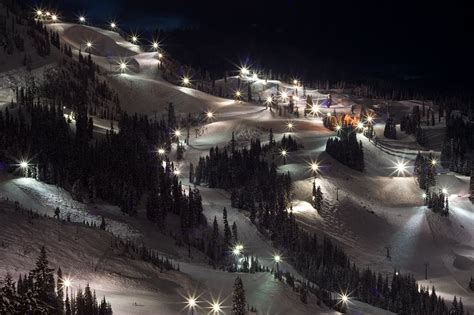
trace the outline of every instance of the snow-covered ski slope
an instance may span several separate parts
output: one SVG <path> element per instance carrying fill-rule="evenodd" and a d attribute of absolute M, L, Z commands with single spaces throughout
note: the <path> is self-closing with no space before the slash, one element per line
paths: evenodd
<path fill-rule="evenodd" d="M 290 171 L 294 184 L 295 203 L 293 208 L 300 224 L 305 228 L 319 234 L 328 234 L 340 243 L 359 265 L 366 265 L 389 274 L 394 268 L 414 274 L 421 284 L 433 286 L 449 300 L 454 295 L 461 296 L 465 306 L 474 309 L 474 296 L 467 289 L 467 283 L 474 268 L 474 208 L 467 198 L 468 178 L 449 173 L 442 175 L 436 180 L 449 190 L 451 214 L 449 218 L 441 218 L 423 206 L 422 194 L 411 176 L 397 176 L 394 172 L 394 163 L 399 160 L 412 161 L 420 148 L 411 136 L 394 141 L 383 138 L 383 128 L 377 126 L 376 131 L 382 145 L 376 146 L 360 136 L 364 146 L 366 170 L 362 173 L 347 168 L 324 153 L 327 138 L 335 134 L 322 126 L 321 118 L 285 117 L 264 107 L 217 97 L 186 87 L 175 86 L 161 79 L 157 70 L 156 53 L 142 52 L 138 46 L 130 44 L 116 33 L 88 26 L 60 23 L 49 26 L 60 32 L 61 39 L 73 47 L 76 53 L 86 41 L 94 41 L 93 60 L 110 73 L 105 76 L 119 94 L 122 108 L 128 111 L 150 114 L 164 112 L 169 102 L 173 102 L 178 113 L 215 111 L 215 119 L 205 124 L 201 137 L 191 137 L 182 167 L 185 175 L 190 161 L 194 163 L 212 147 L 226 145 L 235 130 L 237 141 L 243 144 L 251 137 L 257 136 L 264 140 L 268 139 L 268 133 L 271 128 L 277 140 L 285 134 L 290 134 L 305 147 L 289 155 L 285 165 L 277 159 L 280 171 Z M 3 176 L 0 185 L 0 195 L 18 201 L 26 207 L 52 214 L 57 203 L 80 218 L 97 221 L 101 214 L 111 221 L 111 231 L 120 236 L 140 241 L 179 261 L 182 272 L 192 284 L 182 285 L 184 290 L 203 289 L 216 295 L 229 296 L 235 275 L 213 270 L 205 264 L 188 261 L 180 249 L 170 245 L 171 241 L 153 231 L 153 226 L 146 221 L 142 211 L 137 219 L 121 216 L 116 208 L 101 204 L 92 207 L 75 203 L 67 193 L 50 186 L 27 179 L 17 179 Z M 249 303 L 266 314 L 322 314 L 331 312 L 317 307 L 313 298 L 305 307 L 294 292 L 265 274 L 242 275 Z M 91 278 L 100 276 L 89 269 L 79 265 L 81 281 L 90 281 L 93 287 L 103 287 L 117 314 L 168 314 L 159 289 L 143 290 L 143 296 L 132 296 L 140 291 L 118 284 L 122 278 L 94 282 Z M 244 214 L 230 207 L 228 192 L 201 187 L 206 218 L 211 222 L 214 216 L 221 217 L 224 205 L 229 211 L 229 222 L 237 222 L 240 237 L 247 248 L 269 266 L 275 249 L 255 229 Z M 321 170 L 316 179 L 317 185 L 321 185 L 324 195 L 324 209 L 320 215 L 310 205 L 313 176 L 308 170 L 308 161 L 318 161 Z M 243 79 L 263 99 L 276 92 L 277 83 L 290 94 L 295 93 L 295 86 L 283 82 Z M 321 109 L 321 116 L 334 110 L 349 113 L 352 105 L 357 104 L 349 95 L 333 93 L 333 106 L 329 109 Z M 350 306 L 354 313 L 383 314 L 383 311 L 356 303 Z M 131 68 L 126 74 L 118 74 L 113 67 L 120 58 L 126 58 Z M 135 281 L 139 284 L 160 279 L 160 275 L 146 275 Z M 307 90 L 314 101 L 323 100 L 326 95 L 315 90 Z M 226 85 L 229 90 L 236 90 L 237 77 L 228 77 Z M 417 102 L 399 102 L 400 110 L 408 110 Z M 86 255 L 95 256 L 86 246 L 75 250 Z M 424 280 L 424 263 L 429 262 L 428 281 Z M 386 246 L 391 247 L 391 261 L 384 256 Z M 291 132 L 287 130 L 287 123 L 290 119 L 295 127 Z M 182 302 L 183 298 L 175 296 L 166 301 Z M 288 264 L 283 263 L 282 268 L 295 272 Z M 53 249 L 53 257 L 62 251 Z M 297 106 L 303 106 L 304 101 L 302 97 Z M 131 306 L 136 301 L 141 307 Z M 184 175 L 182 183 L 188 183 Z M 46 220 L 47 225 L 56 224 Z"/>

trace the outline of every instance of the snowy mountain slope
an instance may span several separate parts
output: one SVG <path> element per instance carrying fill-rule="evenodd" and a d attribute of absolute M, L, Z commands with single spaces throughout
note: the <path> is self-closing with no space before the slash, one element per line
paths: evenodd
<path fill-rule="evenodd" d="M 111 68 L 110 60 L 126 56 L 132 68 L 127 74 L 121 75 L 112 70 L 106 78 L 119 93 L 122 106 L 127 111 L 151 114 L 164 112 L 169 102 L 174 102 L 179 113 L 202 112 L 208 109 L 217 111 L 215 120 L 205 125 L 203 136 L 191 137 L 182 167 L 185 175 L 190 161 L 195 163 L 198 157 L 206 154 L 211 146 L 228 144 L 233 130 L 243 143 L 254 135 L 265 141 L 271 127 L 277 140 L 286 132 L 286 122 L 292 120 L 296 128 L 291 134 L 305 147 L 289 155 L 287 165 L 282 165 L 281 159 L 276 159 L 280 171 L 290 171 L 294 182 L 295 203 L 294 210 L 299 222 L 306 229 L 321 234 L 329 234 L 347 250 L 358 264 L 370 266 L 385 273 L 391 273 L 394 268 L 414 273 L 419 280 L 424 277 L 424 261 L 430 261 L 429 280 L 422 284 L 436 284 L 437 291 L 449 297 L 455 294 L 462 297 L 464 304 L 473 307 L 474 301 L 471 293 L 464 289 L 469 275 L 474 269 L 472 261 L 473 208 L 464 195 L 467 190 L 466 179 L 450 175 L 440 178 L 441 184 L 450 187 L 452 215 L 447 219 L 437 217 L 422 205 L 421 193 L 411 177 L 401 177 L 392 175 L 394 163 L 398 159 L 412 160 L 419 148 L 410 137 L 395 141 L 384 141 L 377 147 L 360 136 L 365 149 L 366 172 L 360 173 L 349 169 L 323 153 L 327 138 L 334 134 L 323 127 L 320 119 L 287 117 L 265 110 L 263 106 L 255 106 L 209 95 L 189 88 L 175 86 L 161 79 L 155 70 L 157 65 L 155 53 L 146 53 L 119 37 L 116 33 L 91 27 L 60 23 L 50 26 L 61 32 L 62 38 L 78 50 L 85 40 L 94 40 L 93 59 L 106 70 Z M 183 258 L 181 253 L 161 239 L 153 239 L 160 234 L 140 219 L 123 218 L 110 206 L 102 205 L 92 208 L 74 202 L 66 192 L 26 179 L 1 178 L 0 193 L 12 200 L 20 200 L 25 207 L 52 214 L 55 204 L 59 204 L 79 222 L 84 219 L 97 221 L 102 214 L 111 222 L 110 229 L 115 234 L 125 238 L 137 239 L 162 252 L 181 259 L 182 272 L 215 294 L 221 291 L 228 297 L 232 282 L 236 275 L 213 270 L 204 264 L 193 263 Z M 270 313 L 293 314 L 324 313 L 328 310 L 317 308 L 311 298 L 308 307 L 299 302 L 297 295 L 267 274 L 242 275 L 249 301 L 260 309 Z M 271 256 L 275 250 L 255 229 L 243 213 L 231 208 L 228 193 L 201 187 L 207 221 L 211 223 L 214 216 L 220 218 L 224 205 L 229 209 L 229 222 L 238 222 L 239 234 L 249 252 L 258 255 L 266 265 L 273 267 Z M 144 292 L 132 299 L 122 299 L 127 290 L 118 285 L 107 295 L 114 306 L 118 305 L 120 313 L 148 313 L 163 306 L 154 293 Z M 313 180 L 306 162 L 318 159 L 322 168 L 315 181 L 324 189 L 325 208 L 320 215 L 309 205 Z M 252 83 L 252 89 L 263 99 L 276 91 L 276 84 L 292 93 L 293 85 L 271 80 L 267 86 L 261 82 Z M 334 110 L 349 113 L 354 102 L 336 94 L 334 107 L 320 110 L 323 115 Z M 355 312 L 382 314 L 380 310 L 357 304 L 353 306 Z M 169 310 L 175 312 L 183 299 L 174 293 Z M 314 100 L 327 97 L 316 91 L 307 90 Z M 392 246 L 392 260 L 385 259 L 385 246 Z M 229 78 L 229 91 L 234 91 L 237 79 Z M 281 267 L 296 273 L 291 266 L 284 262 Z M 87 253 L 87 249 L 81 248 L 76 251 Z M 143 306 L 134 307 L 132 300 Z M 102 282 L 98 281 L 93 287 L 100 287 Z M 305 105 L 302 98 L 297 106 Z M 102 122 L 103 128 L 107 128 L 107 122 Z M 187 286 L 186 290 L 193 290 L 193 286 Z"/>
<path fill-rule="evenodd" d="M 474 209 L 466 197 L 458 197 L 451 195 L 450 202 L 452 215 L 447 219 L 440 218 L 423 206 L 422 193 L 408 172 L 404 178 L 394 173 L 394 165 L 399 160 L 409 161 L 415 158 L 416 148 L 406 147 L 391 146 L 389 142 L 385 144 L 386 148 L 377 147 L 362 137 L 365 150 L 366 171 L 362 173 L 349 169 L 322 152 L 327 138 L 331 133 L 321 127 L 320 122 L 304 119 L 279 117 L 268 112 L 235 121 L 218 121 L 208 125 L 208 132 L 198 139 L 192 139 L 189 149 L 186 153 L 186 159 L 194 161 L 213 145 L 227 145 L 232 130 L 245 129 L 257 129 L 262 140 L 266 139 L 269 128 L 273 129 L 275 138 L 279 139 L 283 135 L 286 123 L 290 118 L 295 125 L 295 131 L 291 133 L 304 145 L 304 149 L 290 154 L 285 165 L 280 166 L 281 171 L 290 170 L 294 181 L 296 199 L 310 201 L 312 181 L 307 162 L 311 160 L 319 160 L 321 171 L 316 183 L 322 186 L 326 202 L 326 208 L 319 217 L 311 207 L 304 207 L 295 214 L 302 226 L 311 231 L 318 233 L 324 232 L 340 242 L 359 264 L 374 267 L 382 272 L 390 274 L 394 268 L 414 273 L 423 285 L 436 285 L 448 300 L 455 294 L 462 297 L 464 304 L 472 307 L 473 299 L 466 289 L 469 278 L 467 274 L 474 271 L 470 256 L 465 257 L 455 252 L 466 246 L 471 246 L 472 230 L 463 225 L 466 221 L 472 223 L 473 218 L 471 214 Z M 467 177 L 460 181 L 458 176 L 439 176 L 439 184 L 443 187 L 449 187 L 449 191 L 465 196 L 468 188 Z M 424 281 L 424 261 L 430 261 L 429 282 Z M 386 245 L 391 247 L 392 260 L 386 260 Z M 226 132 L 227 137 L 222 134 L 226 127 L 230 128 Z M 335 200 L 338 189 L 339 201 Z M 456 245 L 453 250 L 453 240 Z"/>
<path fill-rule="evenodd" d="M 9 198 L 10 202 L 2 202 L 0 206 L 0 222 L 2 247 L 4 251 L 1 256 L 2 266 L 7 269 L 0 269 L 0 274 L 11 273 L 15 276 L 31 268 L 40 245 L 46 245 L 53 267 L 59 264 L 74 278 L 75 288 L 90 283 L 97 291 L 98 296 L 105 295 L 111 301 L 115 314 L 176 314 L 182 311 L 186 295 L 196 292 L 202 295 L 200 299 L 209 301 L 219 295 L 224 301 L 224 306 L 228 305 L 232 290 L 232 284 L 237 274 L 214 270 L 205 264 L 175 260 L 180 263 L 180 272 L 169 272 L 164 276 L 154 268 L 145 263 L 125 259 L 108 248 L 114 238 L 108 233 L 76 223 L 61 223 L 56 220 L 44 218 L 32 220 L 25 213 L 13 210 L 12 198 L 18 198 L 25 207 L 31 206 L 36 211 L 43 210 L 45 214 L 52 215 L 55 209 L 50 206 L 59 205 L 64 212 L 73 213 L 74 206 L 85 206 L 71 200 L 67 194 L 61 194 L 58 189 L 42 184 L 40 195 L 30 192 L 38 186 L 29 179 L 24 179 L 25 183 L 2 183 L 0 194 L 3 198 Z M 310 297 L 307 306 L 301 303 L 297 294 L 291 291 L 289 287 L 274 279 L 272 275 L 264 273 L 255 274 L 239 274 L 244 281 L 248 302 L 259 310 L 269 314 L 335 314 L 317 306 L 314 297 Z M 145 230 L 143 222 L 140 226 L 144 235 L 138 239 L 161 251 L 167 248 L 166 242 L 157 242 L 156 235 Z M 117 226 L 122 226 L 110 218 L 111 214 L 104 210 L 103 214 L 107 219 L 108 229 L 121 236 L 127 235 L 132 239 L 136 238 L 137 234 L 124 231 L 117 233 Z M 95 217 L 84 208 L 76 210 L 83 212 L 81 217 L 71 216 L 72 221 L 83 219 L 91 223 Z M 273 254 L 270 245 L 265 245 L 265 254 Z M 258 248 L 250 246 L 248 250 L 252 252 Z M 242 237 L 246 236 L 245 230 L 241 230 Z M 176 256 L 176 252 L 170 251 L 169 255 Z M 129 218 L 129 223 L 134 225 L 133 220 Z M 74 203 L 67 207 L 65 203 Z M 48 198 L 54 198 L 52 203 Z M 24 252 L 28 254 L 18 254 Z"/>
<path fill-rule="evenodd" d="M 1 200 L 0 213 L 1 242 L 0 253 L 0 272 L 3 276 L 8 271 L 14 278 L 32 268 L 40 247 L 44 244 L 47 248 L 51 265 L 55 267 L 61 266 L 65 274 L 73 278 L 73 291 L 88 283 L 96 290 L 98 296 L 107 296 L 114 306 L 114 314 L 165 314 L 178 313 L 181 309 L 180 293 L 189 290 L 194 287 L 193 281 L 183 273 L 172 271 L 161 273 L 159 268 L 132 257 L 120 248 L 110 247 L 116 241 L 109 233 L 80 224 L 67 223 L 42 217 L 34 218 L 26 212 L 15 210 L 13 204 Z M 140 307 L 134 306 L 135 301 Z"/>
<path fill-rule="evenodd" d="M 177 111 L 184 114 L 191 113 L 201 113 L 208 110 L 227 112 L 240 112 L 245 111 L 253 107 L 247 104 L 236 103 L 232 100 L 216 97 L 190 88 L 175 86 L 163 80 L 158 73 L 158 61 L 156 52 L 145 52 L 137 45 L 131 43 L 124 39 L 117 33 L 90 26 L 67 23 L 58 23 L 47 26 L 58 32 L 62 40 L 69 44 L 73 49 L 73 53 L 77 54 L 80 48 L 86 54 L 86 42 L 90 41 L 92 45 L 90 52 L 95 63 L 99 64 L 104 70 L 108 72 L 107 77 L 113 88 L 119 93 L 122 109 L 133 113 L 137 112 L 151 115 L 165 112 L 170 102 L 174 104 Z M 118 70 L 118 63 L 121 59 L 128 63 L 127 73 L 120 74 Z"/>

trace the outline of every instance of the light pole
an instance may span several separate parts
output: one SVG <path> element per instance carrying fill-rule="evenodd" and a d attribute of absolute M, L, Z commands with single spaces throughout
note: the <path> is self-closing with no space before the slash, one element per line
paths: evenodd
<path fill-rule="evenodd" d="M 279 264 L 281 261 L 281 256 L 279 254 L 275 254 L 274 256 L 274 260 L 276 264 L 276 272 L 278 275 L 279 271 Z"/>

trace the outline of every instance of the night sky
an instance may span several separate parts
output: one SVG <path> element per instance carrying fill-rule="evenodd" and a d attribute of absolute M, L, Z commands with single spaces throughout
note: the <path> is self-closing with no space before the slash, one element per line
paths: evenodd
<path fill-rule="evenodd" d="M 235 46 L 246 45 L 246 41 L 262 40 L 262 34 L 268 34 L 268 42 L 280 41 L 281 46 L 277 49 L 299 51 L 308 60 L 321 58 L 343 64 L 359 64 L 384 65 L 388 67 L 405 66 L 405 69 L 421 69 L 453 74 L 453 76 L 462 75 L 467 68 L 472 66 L 474 18 L 474 10 L 466 4 L 450 1 L 439 4 L 434 1 L 424 3 L 419 1 L 350 1 L 290 0 L 262 1 L 258 0 L 224 1 L 172 0 L 168 1 L 120 0 L 60 0 L 48 2 L 70 15 L 83 12 L 90 18 L 101 20 L 117 19 L 122 25 L 130 29 L 181 28 L 198 28 L 212 30 L 216 41 L 221 37 L 236 38 Z M 250 48 L 248 54 L 253 54 Z"/>

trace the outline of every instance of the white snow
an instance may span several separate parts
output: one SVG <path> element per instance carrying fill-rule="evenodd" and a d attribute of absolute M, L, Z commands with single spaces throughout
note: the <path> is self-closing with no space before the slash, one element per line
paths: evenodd
<path fill-rule="evenodd" d="M 271 127 L 277 140 L 285 133 L 293 135 L 304 148 L 289 154 L 286 165 L 279 165 L 280 172 L 290 171 L 294 184 L 294 214 L 303 228 L 318 234 L 327 234 L 337 241 L 360 266 L 368 266 L 382 272 L 391 274 L 394 268 L 411 273 L 424 285 L 435 285 L 437 291 L 449 299 L 454 295 L 460 296 L 468 309 L 474 309 L 474 298 L 466 287 L 474 266 L 474 208 L 467 198 L 468 178 L 439 170 L 447 175 L 438 176 L 437 181 L 449 190 L 451 214 L 449 218 L 441 218 L 423 206 L 422 193 L 409 173 L 404 178 L 393 174 L 394 163 L 398 160 L 412 161 L 419 150 L 428 151 L 415 143 L 414 139 L 399 132 L 400 140 L 383 139 L 383 120 L 377 119 L 376 131 L 380 141 L 378 147 L 360 135 L 364 148 L 366 170 L 361 173 L 345 167 L 324 153 L 326 139 L 335 134 L 324 128 L 320 118 L 304 118 L 301 110 L 305 102 L 302 89 L 298 87 L 300 118 L 279 115 L 277 111 L 269 112 L 264 107 L 213 96 L 190 88 L 175 86 L 161 79 L 157 70 L 156 53 L 148 53 L 124 40 L 116 33 L 92 27 L 61 23 L 51 25 L 77 52 L 84 40 L 94 41 L 93 59 L 107 71 L 106 79 L 119 94 L 122 108 L 131 112 L 153 114 L 165 112 L 169 102 L 173 102 L 178 113 L 185 115 L 189 112 L 199 113 L 210 109 L 215 112 L 215 120 L 204 125 L 203 134 L 196 138 L 192 133 L 182 170 L 185 175 L 190 161 L 196 164 L 199 157 L 206 154 L 210 147 L 227 145 L 233 130 L 239 143 L 244 146 L 251 137 L 258 136 L 265 142 Z M 52 215 L 56 204 L 75 221 L 98 221 L 103 214 L 110 223 L 110 232 L 122 237 L 140 241 L 180 261 L 181 273 L 172 273 L 170 286 L 190 291 L 205 290 L 228 298 L 235 275 L 212 269 L 204 263 L 190 261 L 150 224 L 141 216 L 134 218 L 122 217 L 116 208 L 102 204 L 91 206 L 75 202 L 61 189 L 31 180 L 1 175 L 0 195 L 20 202 L 24 207 Z M 73 258 L 74 253 L 90 257 L 99 257 L 107 246 L 95 233 L 83 233 L 92 239 L 86 244 L 95 244 L 68 251 L 69 258 L 56 256 L 52 262 L 65 261 L 78 269 L 73 273 L 84 275 L 82 282 L 89 281 L 110 299 L 117 314 L 154 314 L 182 310 L 182 297 L 174 293 L 165 294 L 168 284 L 154 284 L 162 275 L 140 269 L 137 276 L 126 261 L 116 262 L 125 274 L 103 275 L 81 265 L 81 260 Z M 300 303 L 297 294 L 264 273 L 252 275 L 242 274 L 248 301 L 262 312 L 274 314 L 322 314 L 331 312 L 317 307 L 312 296 L 307 306 Z M 228 208 L 229 223 L 237 222 L 239 236 L 248 252 L 259 257 L 265 265 L 272 267 L 275 249 L 251 224 L 245 213 L 230 207 L 229 194 L 221 190 L 200 187 L 207 221 L 212 222 L 214 215 L 221 219 L 223 206 Z M 321 185 L 324 196 L 324 208 L 320 215 L 310 206 L 313 177 L 308 170 L 308 161 L 319 161 L 321 168 L 315 183 Z M 275 94 L 277 84 L 291 94 L 296 92 L 294 86 L 277 81 L 252 81 L 252 90 L 264 100 L 271 93 Z M 329 109 L 322 109 L 322 116 L 328 112 L 349 113 L 352 105 L 359 102 L 350 96 L 333 92 L 333 106 Z M 383 311 L 356 302 L 349 307 L 354 314 L 383 314 Z M 125 56 L 133 69 L 121 75 L 110 69 L 112 63 Z M 6 261 L 18 263 L 17 271 L 24 271 L 28 266 L 23 257 L 7 257 Z M 229 91 L 235 90 L 237 77 L 229 77 L 226 84 L 221 80 L 216 83 Z M 307 89 L 306 93 L 313 96 L 313 101 L 323 100 L 327 95 L 316 90 Z M 399 112 L 409 111 L 413 103 L 399 102 L 396 107 Z M 284 257 L 281 267 L 301 278 Z M 54 226 L 56 232 L 62 230 L 57 223 L 44 219 L 45 224 Z M 11 95 L 0 91 L 0 101 L 8 102 Z M 295 130 L 290 133 L 286 129 L 288 119 L 294 122 Z M 424 280 L 424 262 L 429 262 L 428 280 Z M 110 123 L 94 121 L 100 128 L 107 129 Z M 385 257 L 386 246 L 391 247 L 391 260 Z M 155 290 L 142 287 L 143 283 L 156 285 Z M 0 219 L 4 231 L 11 226 Z M 52 249 L 53 256 L 61 254 L 61 250 Z M 137 262 L 132 268 L 146 268 Z M 431 137 L 439 137 L 439 127 Z M 34 241 L 25 236 L 25 243 Z M 142 306 L 132 306 L 134 302 Z"/>

